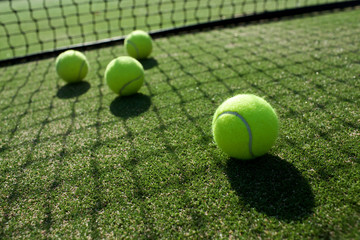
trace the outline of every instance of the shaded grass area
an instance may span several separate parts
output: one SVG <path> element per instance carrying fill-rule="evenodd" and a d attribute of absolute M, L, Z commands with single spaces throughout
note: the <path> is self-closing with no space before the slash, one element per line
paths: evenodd
<path fill-rule="evenodd" d="M 92 67 L 84 82 L 76 85 L 65 85 L 55 74 L 54 59 L 3 68 L 0 72 L 1 115 L 0 150 L 0 238 L 130 238 L 259 238 L 300 238 L 305 239 L 330 238 L 359 239 L 359 182 L 360 130 L 359 101 L 360 97 L 359 10 L 349 11 L 263 24 L 222 28 L 155 39 L 152 58 L 142 62 L 146 70 L 146 80 L 138 95 L 126 98 L 117 98 L 102 81 L 106 65 L 114 58 L 123 54 L 123 47 L 119 46 L 85 52 Z M 273 105 L 281 120 L 281 134 L 276 144 L 268 154 L 252 162 L 242 162 L 229 158 L 216 147 L 211 136 L 211 120 L 217 106 L 227 98 L 240 93 L 252 93 L 263 97 Z"/>

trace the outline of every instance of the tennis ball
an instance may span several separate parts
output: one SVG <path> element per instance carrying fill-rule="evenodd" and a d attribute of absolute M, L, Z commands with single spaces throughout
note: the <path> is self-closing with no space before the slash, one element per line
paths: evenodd
<path fill-rule="evenodd" d="M 228 99 L 219 106 L 214 115 L 212 125 L 212 130 L 216 144 L 221 149 L 231 157 L 244 160 L 251 159 L 261 156 L 268 152 L 273 145 L 278 135 L 279 127 L 279 121 L 276 113 L 269 103 L 260 97 L 250 94 L 241 94 Z"/>
<path fill-rule="evenodd" d="M 128 55 L 134 58 L 139 59 L 143 59 L 148 57 L 152 51 L 152 39 L 149 34 L 141 30 L 135 30 L 125 38 L 125 48 Z"/>
<path fill-rule="evenodd" d="M 69 83 L 73 83 L 78 82 L 84 79 L 88 72 L 89 66 L 89 64 L 87 60 L 85 55 L 78 51 L 72 50 L 67 50 L 59 55 L 56 60 L 56 64 L 55 62 L 57 74 L 65 81 Z"/>
<path fill-rule="evenodd" d="M 131 95 L 135 93 L 140 89 L 143 84 L 144 78 L 144 70 L 140 62 L 135 59 L 131 57 L 126 56 L 122 56 L 112 60 L 107 66 L 105 72 L 105 79 L 107 84 L 111 90 L 121 96 L 126 96 Z"/>

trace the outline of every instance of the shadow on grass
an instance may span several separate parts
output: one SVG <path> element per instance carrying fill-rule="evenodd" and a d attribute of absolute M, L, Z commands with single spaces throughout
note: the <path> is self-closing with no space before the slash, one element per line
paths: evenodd
<path fill-rule="evenodd" d="M 235 159 L 230 159 L 227 164 L 226 169 L 226 173 L 232 187 L 236 193 L 244 202 L 258 211 L 285 221 L 301 220 L 306 218 L 313 212 L 314 202 L 314 196 L 311 187 L 307 181 L 293 165 L 278 157 L 270 155 L 266 155 L 257 159 L 250 161 L 243 161 Z"/>
<path fill-rule="evenodd" d="M 57 97 L 64 99 L 74 98 L 80 96 L 84 94 L 90 89 L 90 85 L 88 82 L 82 81 L 81 82 L 75 83 L 70 83 L 65 85 L 59 89 L 57 93 Z"/>
<path fill-rule="evenodd" d="M 0 153 L 4 152 L 10 148 L 6 145 L 2 146 L 0 148 Z"/>
<path fill-rule="evenodd" d="M 139 60 L 140 62 L 143 66 L 144 70 L 147 70 L 152 68 L 158 65 L 158 64 L 157 60 L 151 57 L 152 58 L 150 58 Z"/>
<path fill-rule="evenodd" d="M 110 110 L 112 114 L 118 117 L 127 118 L 128 118 L 140 115 L 141 113 L 146 112 L 149 108 L 151 104 L 151 100 L 150 97 L 143 94 L 138 93 L 133 95 L 125 97 L 118 97 L 114 99 L 110 105 Z"/>

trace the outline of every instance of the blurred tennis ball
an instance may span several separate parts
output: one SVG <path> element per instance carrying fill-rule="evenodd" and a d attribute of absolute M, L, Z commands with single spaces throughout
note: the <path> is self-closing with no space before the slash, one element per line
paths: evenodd
<path fill-rule="evenodd" d="M 88 72 L 89 66 L 86 56 L 82 53 L 78 51 L 72 50 L 67 50 L 59 55 L 56 60 L 56 71 L 60 78 L 69 83 L 73 83 L 78 82 L 84 79 Z"/>
<path fill-rule="evenodd" d="M 152 50 L 152 39 L 150 35 L 146 32 L 141 30 L 135 30 L 126 37 L 125 42 L 125 48 L 128 55 L 134 58 L 138 59 L 142 59 L 146 58 L 151 54 Z"/>
<path fill-rule="evenodd" d="M 144 78 L 144 70 L 140 62 L 135 59 L 131 57 L 126 56 L 122 56 L 112 60 L 107 66 L 105 73 L 105 79 L 107 84 L 111 90 L 121 96 L 126 96 L 131 95 L 135 93 L 140 89 L 143 84 Z"/>
<path fill-rule="evenodd" d="M 263 155 L 269 151 L 277 138 L 279 129 L 279 121 L 277 115 L 271 105 L 262 98 L 251 94 L 241 94 L 228 99 L 219 106 L 214 115 L 212 125 L 212 129 L 215 141 L 219 148 L 232 157 L 245 160 L 255 158 Z"/>

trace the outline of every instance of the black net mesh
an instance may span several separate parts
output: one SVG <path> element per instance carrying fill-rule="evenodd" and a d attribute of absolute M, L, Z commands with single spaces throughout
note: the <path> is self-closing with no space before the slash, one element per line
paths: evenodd
<path fill-rule="evenodd" d="M 104 39 L 123 36 L 135 29 L 142 29 L 148 31 L 152 31 L 160 29 L 173 28 L 223 19 L 228 19 L 233 17 L 286 9 L 323 4 L 329 3 L 342 2 L 341 0 L 223 0 L 185 0 L 181 1 L 169 0 L 137 0 L 121 1 L 109 0 L 105 1 L 95 0 L 61 0 L 57 1 L 49 0 L 39 0 L 35 1 L 25 0 L 0 0 L 0 60 L 13 58 L 30 54 L 86 42 L 94 42 Z"/>

